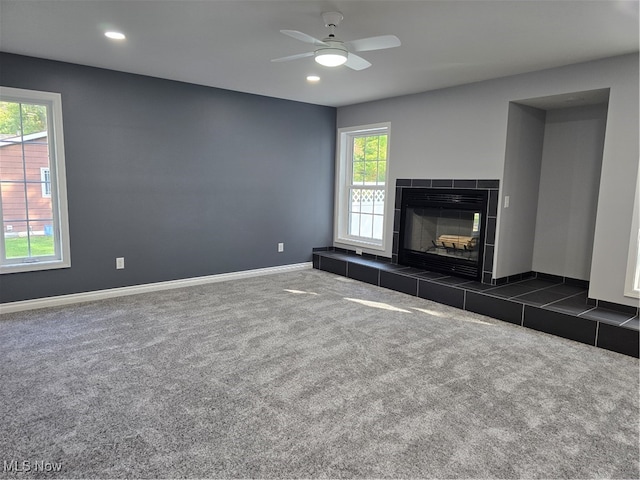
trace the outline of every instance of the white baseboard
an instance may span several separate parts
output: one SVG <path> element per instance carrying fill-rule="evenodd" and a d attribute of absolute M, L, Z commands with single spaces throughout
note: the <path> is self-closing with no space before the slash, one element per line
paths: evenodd
<path fill-rule="evenodd" d="M 200 285 L 260 276 L 294 271 L 311 268 L 312 262 L 294 264 L 235 272 L 198 277 L 139 285 L 72 294 L 28 300 L 4 303 L 0 304 L 0 314 L 72 304 L 118 297 Z"/>

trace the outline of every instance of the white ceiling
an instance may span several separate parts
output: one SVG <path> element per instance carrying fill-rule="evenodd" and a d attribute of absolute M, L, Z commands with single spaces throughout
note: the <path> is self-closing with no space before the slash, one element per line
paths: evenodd
<path fill-rule="evenodd" d="M 341 106 L 559 66 L 639 51 L 638 1 L 602 0 L 346 0 L 205 0 L 0 0 L 0 51 L 52 59 L 328 106 Z M 336 34 L 344 41 L 387 34 L 398 35 L 403 45 L 393 49 L 360 53 L 374 65 L 364 71 L 354 71 L 343 66 L 333 69 L 317 65 L 312 57 L 285 63 L 271 63 L 270 59 L 309 51 L 311 46 L 279 33 L 281 29 L 298 30 L 318 38 L 324 38 L 328 32 L 322 21 L 321 12 L 341 11 L 345 17 Z M 102 33 L 110 27 L 126 33 L 127 39 L 118 43 L 105 38 Z M 322 78 L 318 84 L 309 84 L 304 78 L 313 72 Z"/>

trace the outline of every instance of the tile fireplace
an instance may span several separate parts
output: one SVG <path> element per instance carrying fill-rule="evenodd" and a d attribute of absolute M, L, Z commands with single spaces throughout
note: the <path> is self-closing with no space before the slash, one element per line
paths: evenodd
<path fill-rule="evenodd" d="M 489 284 L 496 284 L 493 276 L 494 248 L 497 220 L 499 179 L 398 179 L 396 183 L 392 255 L 391 262 L 469 278 Z M 432 215 L 431 223 L 440 224 L 435 231 L 433 226 L 426 229 L 436 238 L 430 238 L 423 235 L 422 246 L 416 250 L 430 250 L 426 252 L 432 260 L 452 259 L 457 270 L 451 270 L 451 265 L 438 269 L 436 265 L 427 266 L 410 263 L 415 257 L 410 251 L 416 251 L 408 242 L 416 233 L 409 235 L 400 232 L 407 219 L 407 213 L 402 214 L 403 197 L 408 201 L 414 201 L 414 190 L 419 198 L 423 192 L 436 194 L 441 197 L 437 202 L 435 209 L 428 210 Z M 418 223 L 426 226 L 430 221 L 422 218 Z M 458 215 L 459 220 L 444 217 Z M 417 213 L 423 217 L 424 210 L 420 211 L 420 205 Z M 473 263 L 471 272 L 466 268 Z M 459 221 L 459 226 L 454 227 L 453 223 Z M 437 214 L 440 210 L 442 214 L 439 220 Z M 463 195 L 454 200 L 456 194 Z M 445 235 L 438 243 L 438 237 Z M 456 204 L 463 208 L 453 208 Z M 455 238 L 446 238 L 451 234 Z M 418 203 L 423 201 L 417 198 Z M 459 213 L 453 214 L 456 209 Z M 400 255 L 404 248 L 401 260 Z"/>
<path fill-rule="evenodd" d="M 477 280 L 481 280 L 483 271 L 483 258 L 487 218 L 488 190 L 457 189 L 406 188 L 402 191 L 400 208 L 401 212 L 398 251 L 398 264 L 405 265 Z"/>

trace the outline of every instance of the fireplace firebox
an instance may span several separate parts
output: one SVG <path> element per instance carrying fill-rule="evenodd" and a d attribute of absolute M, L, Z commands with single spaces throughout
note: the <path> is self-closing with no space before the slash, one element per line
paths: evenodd
<path fill-rule="evenodd" d="M 488 192 L 484 190 L 420 188 L 404 188 L 402 192 L 398 256 L 398 263 L 405 265 L 477 280 L 482 278 L 485 229 L 487 214 Z"/>

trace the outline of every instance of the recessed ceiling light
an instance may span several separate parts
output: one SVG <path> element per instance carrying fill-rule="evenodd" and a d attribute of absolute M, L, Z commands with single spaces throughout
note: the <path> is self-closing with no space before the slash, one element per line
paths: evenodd
<path fill-rule="evenodd" d="M 319 81 L 320 79 L 320 77 L 316 75 L 310 75 L 306 77 L 306 78 L 308 82 L 315 83 Z"/>
<path fill-rule="evenodd" d="M 104 35 L 108 38 L 115 40 L 124 40 L 126 37 L 123 33 L 115 31 L 106 31 Z"/>

